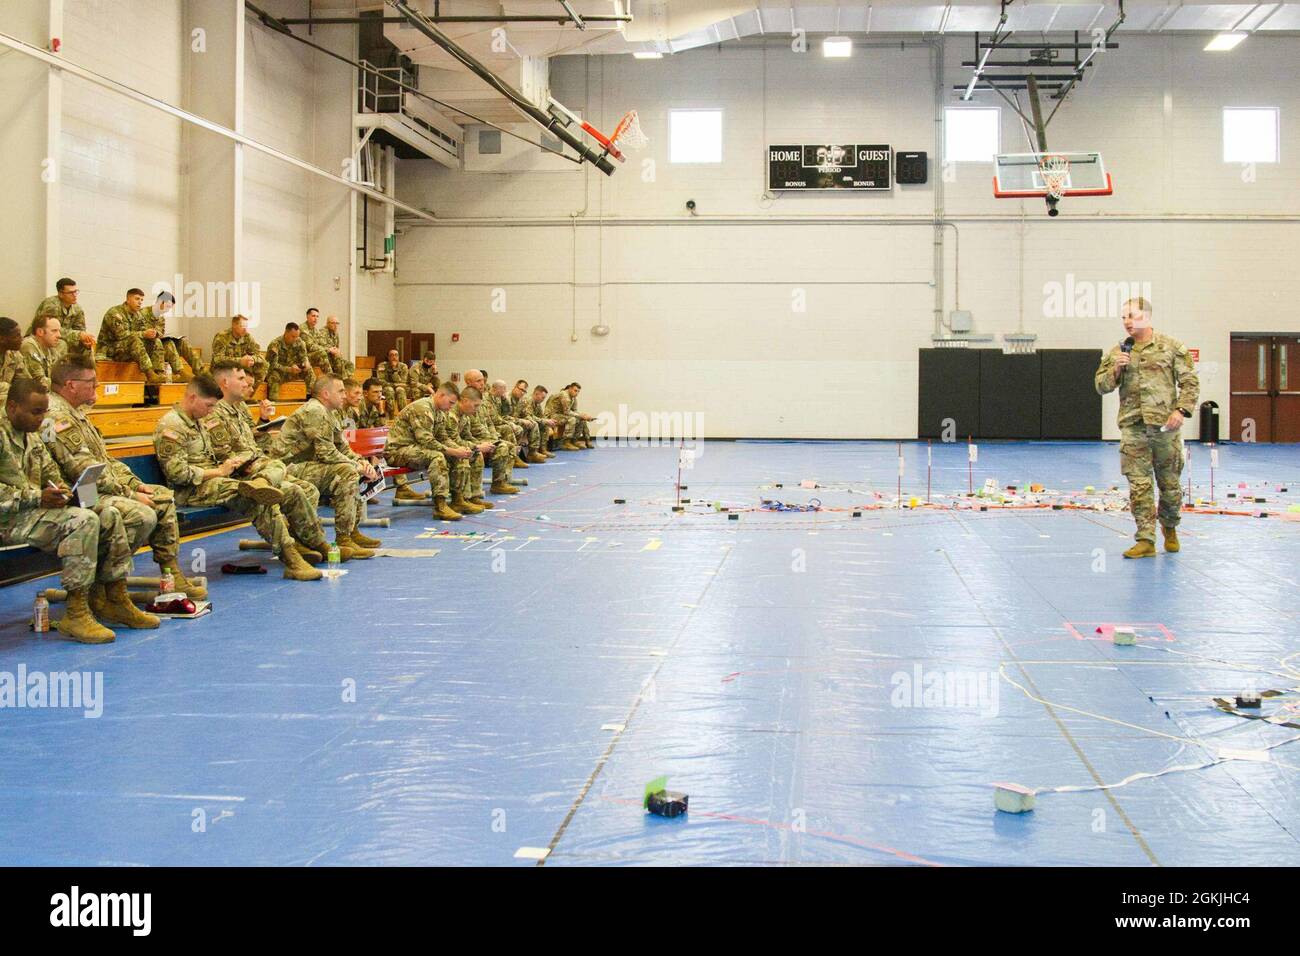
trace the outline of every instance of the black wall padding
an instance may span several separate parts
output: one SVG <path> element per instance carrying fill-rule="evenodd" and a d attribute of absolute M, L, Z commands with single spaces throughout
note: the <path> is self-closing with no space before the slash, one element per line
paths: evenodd
<path fill-rule="evenodd" d="M 980 365 L 980 433 L 984 438 L 1001 439 L 1036 439 L 1041 437 L 1041 416 L 1040 412 L 1042 379 L 1040 353 L 1024 355 L 1008 355 L 997 349 L 979 349 L 978 353 Z"/>
<path fill-rule="evenodd" d="M 1096 392 L 1092 381 L 1103 356 L 1100 349 L 1057 349 L 1040 351 L 1041 360 L 1041 434 L 1043 438 L 1062 439 L 1101 440 L 1102 435 L 1102 397 Z"/>
<path fill-rule="evenodd" d="M 943 438 L 944 419 L 954 419 L 955 434 L 950 436 L 962 441 L 967 435 L 980 435 L 980 364 L 978 350 L 962 349 L 920 349 L 919 355 L 918 436 L 922 438 Z"/>

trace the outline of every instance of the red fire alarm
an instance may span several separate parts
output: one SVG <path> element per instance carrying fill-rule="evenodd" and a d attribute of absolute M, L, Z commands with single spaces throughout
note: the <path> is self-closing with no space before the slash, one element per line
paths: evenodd
<path fill-rule="evenodd" d="M 56 37 L 51 39 L 50 48 L 52 52 L 56 53 L 60 52 L 61 40 Z"/>
<path fill-rule="evenodd" d="M 458 343 L 460 339 L 459 333 L 452 333 L 451 338 L 452 343 Z"/>

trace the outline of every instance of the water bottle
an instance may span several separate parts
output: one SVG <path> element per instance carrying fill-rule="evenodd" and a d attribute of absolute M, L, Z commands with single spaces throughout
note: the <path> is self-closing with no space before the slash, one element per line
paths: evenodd
<path fill-rule="evenodd" d="M 163 571 L 160 577 L 159 589 L 160 593 L 165 594 L 172 593 L 175 589 L 175 582 L 173 573 L 169 571 Z"/>
<path fill-rule="evenodd" d="M 172 383 L 173 379 L 173 371 L 170 362 L 164 364 L 164 375 L 166 383 Z"/>
<path fill-rule="evenodd" d="M 35 633 L 48 633 L 50 629 L 49 610 L 49 605 L 44 593 L 40 591 L 37 595 L 33 605 L 32 628 Z"/>
<path fill-rule="evenodd" d="M 341 556 L 340 549 L 337 543 L 330 545 L 328 550 L 327 561 L 328 570 L 332 573 L 338 572 L 341 561 Z"/>

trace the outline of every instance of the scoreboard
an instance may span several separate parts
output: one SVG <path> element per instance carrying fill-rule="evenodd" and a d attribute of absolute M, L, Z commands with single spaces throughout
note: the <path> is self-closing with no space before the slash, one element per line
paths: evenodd
<path fill-rule="evenodd" d="M 821 190 L 836 189 L 859 190 L 887 190 L 891 189 L 892 149 L 889 145 L 773 145 L 768 147 L 768 190 Z"/>

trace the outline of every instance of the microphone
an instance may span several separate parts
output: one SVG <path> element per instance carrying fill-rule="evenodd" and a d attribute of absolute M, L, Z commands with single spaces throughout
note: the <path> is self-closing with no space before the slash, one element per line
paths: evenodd
<path fill-rule="evenodd" d="M 1121 352 L 1125 354 L 1130 354 L 1135 344 L 1135 340 L 1131 335 L 1125 339 L 1121 345 Z M 1121 370 L 1120 378 L 1122 378 L 1127 369 L 1127 367 Z"/>

